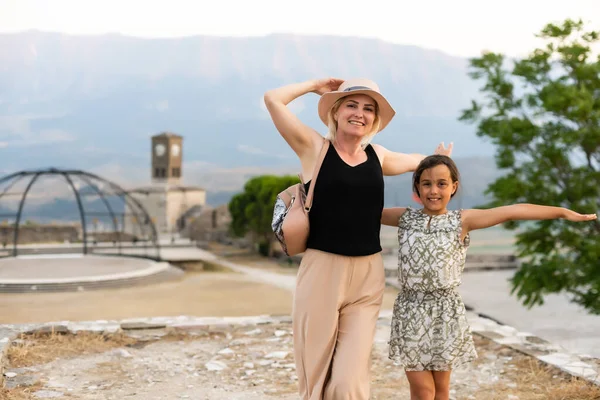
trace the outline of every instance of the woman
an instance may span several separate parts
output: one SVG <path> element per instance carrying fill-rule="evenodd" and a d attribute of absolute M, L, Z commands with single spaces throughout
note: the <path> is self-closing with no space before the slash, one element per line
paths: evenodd
<path fill-rule="evenodd" d="M 298 271 L 292 316 L 294 340 L 294 352 L 301 399 L 366 400 L 370 395 L 370 354 L 385 284 L 380 242 L 380 227 L 384 190 L 383 175 L 397 175 L 414 170 L 425 155 L 394 153 L 379 145 L 369 145 L 370 139 L 390 122 L 395 112 L 374 82 L 364 79 L 341 80 L 332 78 L 293 84 L 269 91 L 264 96 L 265 104 L 278 131 L 300 159 L 307 192 L 311 175 L 324 141 L 320 134 L 300 121 L 287 107 L 291 101 L 310 92 L 321 95 L 318 106 L 319 118 L 330 128 L 327 138 L 331 143 L 321 166 L 309 218 L 311 227 L 307 247 Z M 440 154 L 450 155 L 451 147 L 445 148 L 442 142 L 436 151 Z"/>

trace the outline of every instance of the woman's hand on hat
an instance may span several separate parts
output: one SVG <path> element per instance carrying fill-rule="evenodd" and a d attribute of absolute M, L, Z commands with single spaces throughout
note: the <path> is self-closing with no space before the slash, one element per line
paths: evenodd
<path fill-rule="evenodd" d="M 453 147 L 453 143 L 451 142 L 446 148 L 444 142 L 441 142 L 436 148 L 434 152 L 435 155 L 444 155 L 450 157 L 452 152 Z"/>
<path fill-rule="evenodd" d="M 322 95 L 325 93 L 337 90 L 344 81 L 343 79 L 333 78 L 327 78 L 314 81 L 314 89 L 311 91 L 317 94 Z"/>

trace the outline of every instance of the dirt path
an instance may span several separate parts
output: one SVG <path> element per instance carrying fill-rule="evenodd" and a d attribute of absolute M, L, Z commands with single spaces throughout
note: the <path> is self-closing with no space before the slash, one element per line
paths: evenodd
<path fill-rule="evenodd" d="M 181 280 L 128 288 L 95 290 L 83 292 L 54 293 L 0 294 L 0 323 L 9 324 L 69 320 L 74 321 L 106 319 L 110 320 L 143 317 L 188 315 L 193 316 L 245 316 L 266 314 L 275 315 L 290 315 L 292 307 L 293 290 L 297 269 L 283 266 L 272 260 L 257 256 L 246 256 L 223 259 L 224 264 L 233 267 L 238 266 L 245 272 L 187 272 Z M 391 309 L 397 293 L 395 288 L 386 288 L 382 309 Z"/>
<path fill-rule="evenodd" d="M 270 314 L 287 314 L 291 313 L 292 295 L 289 291 L 263 283 L 257 282 L 242 274 L 222 272 L 199 272 L 186 274 L 182 280 L 128 288 L 99 290 L 83 292 L 19 294 L 0 294 L 0 323 L 7 324 L 69 320 L 74 321 L 82 321 L 104 319 L 121 319 L 142 317 L 187 315 L 194 316 L 236 316 Z"/>

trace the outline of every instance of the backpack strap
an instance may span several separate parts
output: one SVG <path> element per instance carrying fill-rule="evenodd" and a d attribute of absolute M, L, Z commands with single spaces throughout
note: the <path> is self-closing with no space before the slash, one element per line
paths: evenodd
<path fill-rule="evenodd" d="M 307 196 L 305 202 L 304 208 L 306 212 L 310 212 L 312 206 L 312 202 L 314 189 L 316 185 L 316 181 L 322 164 L 326 154 L 329 147 L 330 141 L 325 138 L 319 155 L 313 171 L 311 182 Z M 299 175 L 302 185 L 304 181 L 302 175 L 302 174 Z"/>

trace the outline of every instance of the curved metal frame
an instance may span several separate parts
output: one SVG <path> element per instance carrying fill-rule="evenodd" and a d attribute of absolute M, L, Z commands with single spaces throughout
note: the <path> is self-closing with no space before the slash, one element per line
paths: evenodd
<path fill-rule="evenodd" d="M 114 230 L 116 233 L 118 230 L 118 226 L 116 222 L 117 218 L 110 204 L 106 199 L 104 195 L 100 190 L 97 185 L 90 181 L 87 176 L 81 176 L 80 178 L 83 180 L 91 187 L 95 190 L 101 199 L 101 200 L 106 207 L 111 217 L 111 220 L 113 224 Z M 119 253 L 121 252 L 121 241 L 117 241 L 118 245 Z"/>
<path fill-rule="evenodd" d="M 21 199 L 16 217 L 14 230 L 13 247 L 13 256 L 17 257 L 17 249 L 18 237 L 20 225 L 20 220 L 22 215 L 22 211 L 24 206 L 27 195 L 34 183 L 42 173 L 40 172 L 34 174 L 33 178 L 31 179 L 26 188 Z"/>
<path fill-rule="evenodd" d="M 83 255 L 89 252 L 87 240 L 88 236 L 86 213 L 81 194 L 74 183 L 73 178 L 77 177 L 93 190 L 103 203 L 111 218 L 115 234 L 117 234 L 118 254 L 125 256 L 148 258 L 155 260 L 160 260 L 160 245 L 157 230 L 148 213 L 138 200 L 132 196 L 120 186 L 97 175 L 79 170 L 61 170 L 54 168 L 44 170 L 22 171 L 0 178 L 0 185 L 13 179 L 0 194 L 0 200 L 13 186 L 24 178 L 31 177 L 25 189 L 22 193 L 15 219 L 14 226 L 12 255 L 16 257 L 18 253 L 18 245 L 19 233 L 24 206 L 28 195 L 35 182 L 43 175 L 51 175 L 62 176 L 75 195 L 81 223 L 83 247 Z M 156 257 L 122 253 L 122 246 L 120 234 L 125 228 L 126 208 L 132 209 L 135 219 L 133 236 L 138 234 L 135 230 L 139 230 L 139 234 L 145 239 L 143 248 L 147 253 L 148 246 L 147 233 L 154 249 L 156 249 Z M 120 231 L 118 228 L 117 215 L 107 199 L 107 193 L 102 191 L 93 180 L 97 181 L 108 187 L 113 193 L 109 196 L 116 196 L 122 199 L 125 209 L 123 213 L 123 223 Z M 143 227 L 150 225 L 150 232 L 147 232 Z M 116 255 L 111 253 L 105 253 L 105 255 Z"/>

